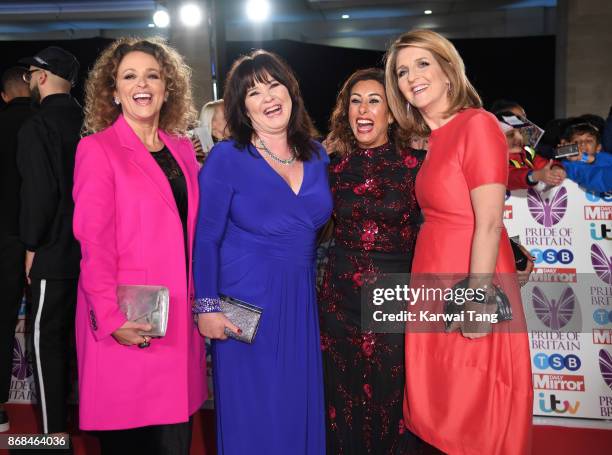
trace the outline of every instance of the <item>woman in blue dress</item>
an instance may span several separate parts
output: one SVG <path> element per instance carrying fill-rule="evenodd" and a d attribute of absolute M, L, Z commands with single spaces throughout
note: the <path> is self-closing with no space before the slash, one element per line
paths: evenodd
<path fill-rule="evenodd" d="M 199 176 L 201 196 L 194 252 L 195 299 L 193 308 L 201 334 L 213 338 L 213 359 L 218 453 L 224 455 L 251 453 L 271 455 L 325 454 L 325 438 L 322 371 L 315 286 L 315 243 L 317 230 L 324 225 L 331 213 L 332 201 L 327 178 L 327 155 L 321 145 L 312 139 L 314 127 L 304 107 L 296 79 L 287 65 L 274 54 L 259 50 L 236 60 L 228 76 L 225 91 L 225 111 L 232 139 L 218 143 L 211 151 Z M 263 308 L 259 329 L 253 343 L 249 344 L 227 337 L 225 331 L 241 331 L 220 312 L 219 295 L 226 295 Z"/>

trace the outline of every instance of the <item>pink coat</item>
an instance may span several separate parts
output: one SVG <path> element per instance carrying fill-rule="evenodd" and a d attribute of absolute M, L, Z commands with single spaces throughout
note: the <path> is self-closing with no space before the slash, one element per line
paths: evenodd
<path fill-rule="evenodd" d="M 108 430 L 184 422 L 200 407 L 207 395 L 204 341 L 193 321 L 190 304 L 193 284 L 191 270 L 186 271 L 182 225 L 169 183 L 162 170 L 121 115 L 114 124 L 105 130 L 82 139 L 77 150 L 73 195 L 75 200 L 74 233 L 81 245 L 82 255 L 76 318 L 76 334 L 79 380 L 80 427 L 85 430 Z M 170 292 L 170 306 L 167 333 L 164 338 L 152 340 L 150 348 L 121 345 L 110 335 L 126 321 L 115 300 L 117 284 L 145 284 L 167 286 Z M 189 204 L 187 226 L 190 264 L 198 201 L 197 164 L 191 142 L 159 131 L 159 135 L 181 167 L 186 179 Z"/>

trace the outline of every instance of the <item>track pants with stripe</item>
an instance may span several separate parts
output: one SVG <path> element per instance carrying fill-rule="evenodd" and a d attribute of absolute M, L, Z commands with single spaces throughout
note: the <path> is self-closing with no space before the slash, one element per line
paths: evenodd
<path fill-rule="evenodd" d="M 55 433 L 67 431 L 67 398 L 70 388 L 69 366 L 73 353 L 73 345 L 77 284 L 77 280 L 44 280 L 32 279 L 31 285 L 32 303 L 29 317 L 30 331 L 30 346 L 32 346 L 34 375 L 38 400 L 38 408 L 41 415 L 42 429 L 44 433 Z"/>

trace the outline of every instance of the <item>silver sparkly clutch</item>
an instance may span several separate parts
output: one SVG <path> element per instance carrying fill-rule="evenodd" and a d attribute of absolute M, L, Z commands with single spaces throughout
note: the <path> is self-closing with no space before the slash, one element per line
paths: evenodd
<path fill-rule="evenodd" d="M 164 337 L 167 328 L 169 305 L 169 292 L 168 288 L 161 286 L 137 285 L 119 285 L 117 289 L 117 296 L 119 305 L 121 310 L 129 321 L 140 323 L 146 323 L 152 326 L 151 331 L 145 332 L 139 332 L 140 335 L 145 335 L 153 337 Z"/>
<path fill-rule="evenodd" d="M 228 296 L 220 295 L 221 300 L 220 305 L 221 310 L 228 319 L 242 330 L 242 334 L 237 334 L 231 331 L 226 328 L 224 333 L 228 336 L 240 341 L 247 343 L 252 343 L 256 335 L 263 309 L 240 300 Z"/>

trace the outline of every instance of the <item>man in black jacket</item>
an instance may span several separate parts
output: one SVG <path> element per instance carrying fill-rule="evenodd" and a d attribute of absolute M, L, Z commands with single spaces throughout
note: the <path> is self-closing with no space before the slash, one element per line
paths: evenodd
<path fill-rule="evenodd" d="M 19 198 L 21 182 L 16 164 L 17 142 L 17 133 L 22 125 L 34 112 L 31 106 L 29 85 L 22 79 L 26 69 L 22 67 L 13 67 L 6 70 L 0 79 L 2 86 L 1 96 L 6 104 L 0 111 L 0 135 L 2 142 L 0 149 L 0 314 L 0 432 L 9 431 L 9 421 L 3 406 L 8 400 L 12 369 L 15 329 L 19 307 L 22 300 L 25 282 L 24 269 L 23 265 L 25 250 L 19 238 Z"/>
<path fill-rule="evenodd" d="M 29 82 L 33 100 L 41 102 L 39 111 L 25 123 L 19 132 L 17 162 L 22 179 L 21 196 L 20 237 L 26 248 L 25 272 L 31 287 L 32 299 L 32 310 L 30 317 L 36 386 L 44 433 L 66 433 L 66 400 L 69 389 L 68 367 L 71 356 L 70 346 L 73 332 L 77 282 L 79 270 L 80 248 L 72 233 L 74 204 L 72 198 L 74 160 L 83 120 L 82 108 L 69 93 L 77 78 L 79 65 L 74 55 L 58 47 L 49 47 L 30 58 L 21 59 L 20 63 L 30 65 L 24 79 Z"/>

